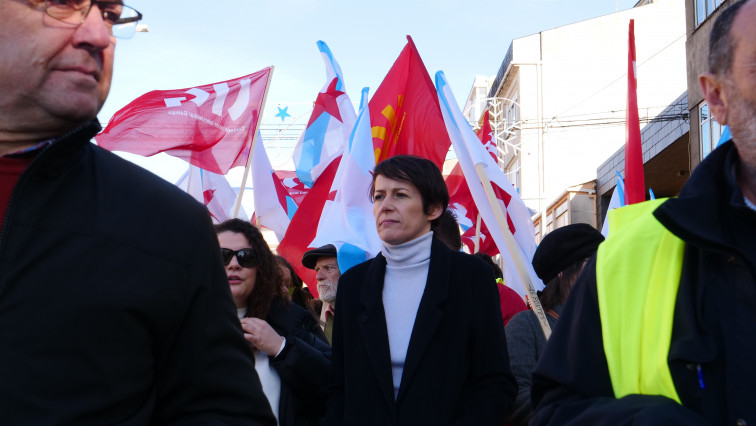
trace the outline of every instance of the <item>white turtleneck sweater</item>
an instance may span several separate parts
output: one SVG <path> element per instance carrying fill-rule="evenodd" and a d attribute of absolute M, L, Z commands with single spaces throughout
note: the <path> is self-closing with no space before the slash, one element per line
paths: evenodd
<path fill-rule="evenodd" d="M 396 399 L 400 387 L 403 369 L 410 339 L 419 306 L 426 284 L 430 259 L 430 253 L 433 233 L 430 232 L 411 241 L 397 245 L 383 244 L 382 253 L 387 262 L 382 297 L 386 320 L 392 369 L 394 393 Z"/>

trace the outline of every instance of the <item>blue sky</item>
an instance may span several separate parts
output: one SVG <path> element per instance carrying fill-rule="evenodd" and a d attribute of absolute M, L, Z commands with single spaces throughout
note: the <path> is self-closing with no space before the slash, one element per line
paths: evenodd
<path fill-rule="evenodd" d="M 99 117 L 104 125 L 116 111 L 138 96 L 150 90 L 187 88 L 243 76 L 270 65 L 276 66 L 263 122 L 275 122 L 276 105 L 287 106 L 293 116 L 304 114 L 325 81 L 325 69 L 315 41 L 322 40 L 328 44 L 343 71 L 347 92 L 354 103 L 359 101 L 360 90 L 367 85 L 373 93 L 406 43 L 406 35 L 412 36 L 430 74 L 443 69 L 458 101 L 462 103 L 469 93 L 475 75 L 495 75 L 512 39 L 632 7 L 636 0 L 521 0 L 387 0 L 378 2 L 357 0 L 218 0 L 212 2 L 191 0 L 125 0 L 128 4 L 143 13 L 150 33 L 137 33 L 133 39 L 118 41 L 113 89 Z M 180 160 L 161 155 L 148 159 L 127 157 L 174 183 L 187 166 Z M 279 147 L 269 154 L 274 167 L 291 153 L 285 147 Z M 238 186 L 240 171 L 232 171 L 228 179 Z"/>

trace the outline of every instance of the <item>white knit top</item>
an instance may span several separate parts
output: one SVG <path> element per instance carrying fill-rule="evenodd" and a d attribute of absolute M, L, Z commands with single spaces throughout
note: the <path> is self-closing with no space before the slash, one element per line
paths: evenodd
<path fill-rule="evenodd" d="M 257 349 L 253 349 L 255 360 L 255 369 L 261 383 L 264 394 L 267 398 L 277 422 L 279 418 L 279 407 L 281 388 L 281 381 L 278 372 L 271 366 L 269 357 L 263 352 Z M 240 320 L 246 316 L 247 308 L 237 309 L 237 314 Z"/>
<path fill-rule="evenodd" d="M 408 347 L 420 302 L 426 285 L 430 260 L 430 252 L 433 232 L 430 232 L 411 241 L 397 245 L 383 244 L 382 253 L 387 262 L 382 297 L 386 320 L 389 344 L 395 399 L 398 394 Z"/>

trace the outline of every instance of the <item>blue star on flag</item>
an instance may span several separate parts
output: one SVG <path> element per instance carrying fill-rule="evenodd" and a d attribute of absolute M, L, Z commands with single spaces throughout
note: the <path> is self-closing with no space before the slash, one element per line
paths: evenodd
<path fill-rule="evenodd" d="M 282 122 L 284 121 L 286 117 L 290 117 L 291 115 L 287 112 L 288 108 L 289 107 L 280 108 L 282 107 L 277 107 L 279 112 L 274 116 L 279 117 L 280 117 Z"/>

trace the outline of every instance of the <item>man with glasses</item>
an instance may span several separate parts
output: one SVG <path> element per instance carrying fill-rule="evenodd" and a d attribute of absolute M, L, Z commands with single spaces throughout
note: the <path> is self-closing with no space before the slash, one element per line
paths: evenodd
<path fill-rule="evenodd" d="M 120 2 L 64 0 L 0 0 L 0 218 L 0 424 L 275 424 L 234 313 L 217 241 L 205 209 L 169 183 L 89 143 L 100 127 L 96 117 L 110 90 L 116 37 L 131 37 L 142 14 Z"/>
<path fill-rule="evenodd" d="M 305 252 L 302 259 L 303 266 L 316 271 L 317 289 L 319 297 L 323 304 L 320 313 L 320 323 L 328 340 L 329 344 L 332 342 L 332 336 L 333 318 L 335 311 L 335 304 L 338 280 L 341 275 L 337 260 L 337 251 L 334 245 L 328 244 L 321 247 Z"/>

